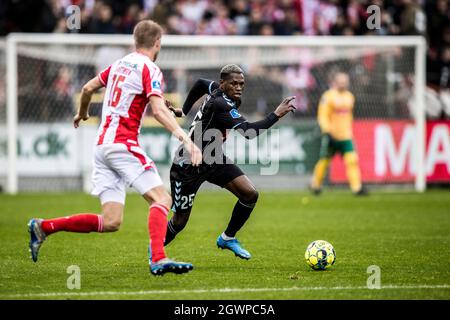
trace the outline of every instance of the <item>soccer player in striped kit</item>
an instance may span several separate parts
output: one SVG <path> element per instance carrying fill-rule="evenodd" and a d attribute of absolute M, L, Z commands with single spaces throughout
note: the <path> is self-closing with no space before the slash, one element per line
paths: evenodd
<path fill-rule="evenodd" d="M 182 142 L 189 152 L 191 162 L 195 167 L 202 162 L 201 151 L 180 127 L 165 105 L 163 94 L 163 74 L 155 63 L 161 47 L 162 28 L 152 20 L 143 20 L 136 25 L 133 34 L 137 50 L 116 61 L 84 85 L 81 94 L 81 102 L 79 110 L 73 120 L 74 127 L 78 129 L 80 121 L 89 119 L 88 111 L 92 94 L 102 87 L 106 87 L 103 104 L 102 117 L 94 153 L 94 165 L 92 177 L 93 187 L 92 194 L 99 197 L 102 207 L 101 214 L 85 213 L 52 219 L 31 219 L 28 224 L 31 237 L 30 248 L 33 261 L 37 261 L 39 250 L 44 240 L 51 234 L 61 231 L 85 233 L 92 232 L 113 232 L 118 231 L 122 222 L 127 185 L 138 191 L 150 205 L 148 223 L 152 256 L 150 270 L 153 275 L 161 275 L 167 272 L 184 273 L 193 269 L 192 264 L 175 261 L 167 258 L 164 248 L 164 240 L 166 235 L 167 215 L 172 203 L 171 197 L 164 187 L 155 164 L 139 146 L 138 138 L 142 119 L 145 114 L 146 105 L 150 104 L 154 116 L 162 125 Z"/>

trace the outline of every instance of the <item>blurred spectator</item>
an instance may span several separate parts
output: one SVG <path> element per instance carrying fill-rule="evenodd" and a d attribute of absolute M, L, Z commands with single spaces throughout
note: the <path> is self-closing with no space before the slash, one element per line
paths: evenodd
<path fill-rule="evenodd" d="M 320 34 L 330 34 L 330 29 L 336 22 L 338 15 L 338 8 L 336 5 L 337 0 L 331 0 L 328 2 L 320 2 L 318 6 L 318 10 L 316 18 Z"/>
<path fill-rule="evenodd" d="M 113 17 L 114 19 L 112 8 L 110 5 L 102 2 L 96 2 L 96 9 L 93 18 L 91 22 L 91 32 L 94 33 L 113 34 L 117 33 L 117 29 L 113 22 Z"/>
<path fill-rule="evenodd" d="M 448 47 L 441 48 L 436 58 L 434 59 L 428 59 L 427 63 L 428 83 L 436 87 L 446 88 L 450 88 L 450 46 L 446 46 Z"/>
<path fill-rule="evenodd" d="M 183 18 L 195 24 L 199 23 L 208 7 L 208 1 L 204 0 L 187 0 L 180 2 L 180 11 L 182 18 Z"/>
<path fill-rule="evenodd" d="M 334 25 L 330 27 L 330 35 L 343 35 L 344 31 L 344 30 L 346 27 L 346 21 L 345 17 L 342 13 L 337 16 L 336 21 Z"/>
<path fill-rule="evenodd" d="M 320 0 L 300 0 L 301 16 L 301 23 L 302 23 L 301 27 L 305 35 L 312 35 L 317 34 L 317 28 L 315 27 L 317 24 L 317 17 L 316 17 L 320 3 Z"/>
<path fill-rule="evenodd" d="M 74 112 L 73 98 L 73 88 L 71 83 L 72 75 L 68 67 L 62 67 L 59 71 L 57 76 L 53 84 L 54 91 L 52 92 L 52 96 L 48 100 L 53 102 L 46 110 L 45 118 L 54 120 L 55 119 L 66 119 L 72 116 Z"/>
<path fill-rule="evenodd" d="M 248 30 L 250 11 L 250 7 L 247 1 L 243 0 L 236 0 L 231 3 L 230 18 L 235 22 L 236 28 L 236 33 L 239 35 L 243 35 L 248 34 Z"/>
<path fill-rule="evenodd" d="M 436 1 L 430 1 L 427 10 L 427 27 L 429 31 L 436 30 L 443 30 L 450 25 L 450 15 L 449 0 L 438 0 Z M 439 47 L 443 39 L 441 32 L 429 32 L 429 36 L 428 38 L 430 47 Z"/>
<path fill-rule="evenodd" d="M 302 31 L 300 25 L 297 14 L 292 8 L 286 8 L 282 13 L 280 19 L 273 24 L 274 28 L 275 35 L 300 35 Z"/>
<path fill-rule="evenodd" d="M 265 23 L 263 17 L 263 13 L 261 9 L 253 9 L 250 14 L 250 19 L 248 27 L 248 34 L 251 35 L 259 35 L 262 27 Z"/>
<path fill-rule="evenodd" d="M 215 14 L 209 22 L 209 30 L 210 34 L 215 35 L 233 35 L 237 32 L 234 21 L 229 18 L 229 10 L 225 5 L 221 4 L 217 8 Z"/>
<path fill-rule="evenodd" d="M 168 16 L 167 21 L 165 25 L 165 31 L 169 34 L 177 35 L 181 34 L 181 27 L 180 29 L 181 24 L 181 20 L 179 16 L 175 14 L 170 14 L 172 15 Z"/>
<path fill-rule="evenodd" d="M 404 5 L 404 9 L 401 14 L 400 33 L 404 35 L 419 35 L 425 33 L 426 25 L 426 16 L 419 3 L 418 4 L 419 0 L 403 0 Z"/>
<path fill-rule="evenodd" d="M 271 24 L 267 23 L 266 23 L 262 25 L 259 31 L 259 35 L 266 36 L 273 36 L 275 33 L 273 28 Z"/>
<path fill-rule="evenodd" d="M 55 1 L 37 0 L 1 0 L 0 13 L 4 15 L 0 17 L 0 35 L 5 35 L 11 32 L 52 32 L 54 29 L 58 18 L 55 15 L 55 11 L 52 5 L 54 5 Z"/>
<path fill-rule="evenodd" d="M 122 32 L 128 34 L 132 34 L 133 32 L 134 26 L 143 18 L 143 14 L 140 12 L 140 8 L 138 4 L 133 4 L 129 7 L 128 7 L 126 15 L 122 18 L 121 24 L 121 28 Z"/>
<path fill-rule="evenodd" d="M 170 24 L 169 19 L 172 17 L 176 18 L 177 16 L 173 14 L 172 10 L 170 8 L 171 5 L 173 5 L 171 0 L 161 0 L 157 2 L 158 3 L 154 6 L 153 10 L 147 13 L 149 17 L 161 25 L 166 28 L 166 32 L 170 34 L 174 34 L 173 30 L 168 30 L 168 25 Z"/>
<path fill-rule="evenodd" d="M 315 80 L 311 73 L 311 69 L 312 65 L 309 63 L 300 63 L 299 65 L 290 67 L 287 68 L 285 74 L 285 80 L 288 87 L 294 93 L 296 97 L 295 102 L 296 107 L 299 112 L 304 113 L 308 111 L 308 108 L 312 106 L 309 102 L 308 91 L 314 88 L 316 84 Z"/>

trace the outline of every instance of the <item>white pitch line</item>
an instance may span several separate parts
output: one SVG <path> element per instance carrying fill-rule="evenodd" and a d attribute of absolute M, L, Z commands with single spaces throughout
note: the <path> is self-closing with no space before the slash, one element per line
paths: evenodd
<path fill-rule="evenodd" d="M 134 295 L 168 294 L 173 294 L 212 293 L 222 293 L 245 292 L 265 292 L 288 291 L 319 291 L 360 290 L 373 290 L 378 291 L 382 289 L 398 289 L 402 290 L 415 289 L 450 289 L 450 285 L 386 285 L 378 289 L 369 289 L 365 286 L 349 286 L 345 287 L 341 286 L 333 287 L 298 287 L 276 288 L 228 288 L 206 289 L 178 290 L 160 290 L 138 291 L 116 291 L 82 292 L 61 292 L 39 293 L 7 294 L 0 294 L 0 298 L 15 298 L 38 297 L 52 297 L 75 296 L 91 296 Z"/>

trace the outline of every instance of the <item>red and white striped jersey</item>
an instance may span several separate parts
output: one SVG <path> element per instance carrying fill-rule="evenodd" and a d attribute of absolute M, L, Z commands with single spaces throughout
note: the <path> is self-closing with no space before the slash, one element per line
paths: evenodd
<path fill-rule="evenodd" d="M 99 145 L 103 144 L 122 143 L 129 146 L 138 145 L 138 137 L 140 130 L 141 124 L 150 96 L 155 95 L 163 98 L 163 76 L 159 67 L 146 56 L 137 52 L 134 52 L 115 62 L 110 66 L 98 74 L 98 78 L 106 88 L 103 102 L 102 115 L 102 121 L 98 131 L 97 144 Z"/>

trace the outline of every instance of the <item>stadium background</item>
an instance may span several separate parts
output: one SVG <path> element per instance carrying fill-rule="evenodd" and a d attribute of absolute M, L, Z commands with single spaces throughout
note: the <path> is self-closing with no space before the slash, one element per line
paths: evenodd
<path fill-rule="evenodd" d="M 163 26 L 168 35 L 247 35 L 254 36 L 327 35 L 337 36 L 368 35 L 421 35 L 427 38 L 426 110 L 430 128 L 437 123 L 447 125 L 450 117 L 450 45 L 449 4 L 446 0 L 432 1 L 407 0 L 387 1 L 329 1 L 309 0 L 249 1 L 236 0 L 224 1 L 202 0 L 170 1 L 97 1 L 3 1 L 0 11 L 0 35 L 5 36 L 12 32 L 102 34 L 130 34 L 136 21 L 146 18 L 154 19 Z M 377 125 L 377 118 L 392 122 L 392 126 L 406 127 L 413 119 L 414 106 L 409 101 L 412 94 L 414 52 L 408 48 L 403 48 L 389 55 L 389 59 L 378 53 L 330 59 L 314 60 L 314 51 L 309 52 L 310 58 L 303 58 L 298 64 L 256 65 L 242 65 L 246 72 L 246 87 L 243 99 L 243 113 L 251 120 L 259 119 L 277 105 L 283 96 L 295 93 L 298 111 L 287 117 L 278 125 L 283 139 L 291 141 L 290 147 L 282 149 L 280 171 L 276 177 L 262 177 L 258 174 L 259 166 L 247 165 L 245 169 L 261 188 L 305 188 L 318 155 L 320 132 L 315 119 L 319 97 L 329 87 L 329 78 L 337 69 L 350 73 L 351 89 L 357 100 L 355 112 L 358 147 L 364 152 L 365 133 Z M 25 159 L 52 157 L 73 147 L 64 143 L 64 125 L 56 126 L 70 121 L 76 109 L 81 85 L 114 60 L 128 51 L 126 46 L 97 46 L 86 53 L 54 48 L 50 52 L 29 50 L 19 57 L 19 71 L 18 110 L 19 122 L 28 128 L 46 123 L 56 125 L 54 133 L 30 132 L 24 134 L 35 137 L 31 141 L 19 142 L 19 154 Z M 36 176 L 36 167 L 29 172 L 19 172 L 19 190 L 89 190 L 89 167 L 70 174 L 63 162 L 58 175 L 41 173 Z M 218 67 L 164 68 L 167 97 L 180 105 L 190 86 L 199 76 L 217 80 Z M 170 137 L 149 118 L 143 131 L 148 141 L 158 139 L 165 152 L 150 152 L 165 174 L 170 163 Z M 0 39 L 0 131 L 5 130 L 6 112 L 5 42 Z M 378 177 L 372 173 L 362 177 L 366 182 L 411 184 L 414 178 L 406 168 L 401 172 Z M 380 29 L 369 30 L 365 24 L 369 14 L 365 9 L 372 4 L 380 6 L 382 15 Z M 69 5 L 81 6 L 81 29 L 67 30 L 66 23 Z M 444 163 L 440 163 L 427 180 L 431 183 L 449 183 L 450 177 Z M 98 94 L 94 99 L 90 129 L 94 133 L 100 115 L 102 94 Z M 346 182 L 342 165 L 337 159 L 331 171 L 331 183 Z M 6 134 L 0 138 L 0 161 L 6 157 Z M 186 128 L 195 114 L 193 110 L 182 124 Z M 52 171 L 54 162 L 42 162 L 43 166 Z M 5 168 L 0 173 L 0 184 L 5 183 Z M 372 159 L 365 164 L 373 167 Z M 393 140 L 403 139 L 394 135 Z"/>
<path fill-rule="evenodd" d="M 408 190 L 387 190 L 386 185 L 395 182 L 413 189 L 413 178 L 406 169 L 413 165 L 404 156 L 417 142 L 411 132 L 414 108 L 410 101 L 415 70 L 412 48 L 395 46 L 385 51 L 372 47 L 372 54 L 361 54 L 357 47 L 326 49 L 308 47 L 297 63 L 282 50 L 267 54 L 274 65 L 244 64 L 247 82 L 243 112 L 252 120 L 258 119 L 288 93 L 298 95 L 299 111 L 294 115 L 288 115 L 277 126 L 283 133 L 283 167 L 278 175 L 265 177 L 253 173 L 252 178 L 261 192 L 256 210 L 238 237 L 253 256 L 250 261 L 244 261 L 216 248 L 215 240 L 226 225 L 236 199 L 227 192 L 208 190 L 197 193 L 193 214 L 187 227 L 167 249 L 170 256 L 194 263 L 196 269 L 188 275 L 156 278 L 149 275 L 147 261 L 148 232 L 147 228 L 148 206 L 137 193 L 128 195 L 124 222 L 119 233 L 82 235 L 66 232 L 50 237 L 41 250 L 38 264 L 30 260 L 26 222 L 33 217 L 49 218 L 80 212 L 99 212 L 98 199 L 80 192 L 91 171 L 81 172 L 78 162 L 93 141 L 82 135 L 96 132 L 98 118 L 83 124 L 81 130 L 74 130 L 71 125 L 81 85 L 112 59 L 130 50 L 128 46 L 33 45 L 20 43 L 18 50 L 19 172 L 19 195 L 0 194 L 0 299 L 217 299 L 221 303 L 231 299 L 362 299 L 449 299 L 450 200 L 447 189 L 428 190 L 422 193 Z M 444 152 L 450 149 L 449 54 L 450 38 L 448 1 L 322 1 L 316 0 L 266 1 L 86 1 L 0 0 L 0 36 L 5 37 L 16 31 L 39 37 L 39 33 L 65 37 L 66 8 L 73 3 L 82 7 L 82 27 L 69 33 L 87 34 L 129 34 L 135 22 L 145 17 L 154 18 L 164 25 L 170 34 L 241 34 L 260 39 L 291 39 L 290 34 L 326 36 L 341 40 L 340 33 L 358 41 L 369 35 L 422 35 L 427 39 L 426 105 L 428 137 L 435 137 L 435 177 L 427 177 L 448 185 L 450 166 Z M 355 130 L 359 132 L 358 149 L 362 157 L 373 150 L 372 140 L 367 139 L 381 122 L 383 135 L 391 131 L 393 140 L 409 142 L 403 149 L 396 145 L 395 153 L 404 155 L 402 159 L 394 159 L 391 165 L 398 165 L 398 172 L 381 177 L 382 188 L 371 188 L 370 197 L 354 197 L 347 188 L 343 190 L 326 189 L 320 197 L 313 197 L 305 188 L 318 153 L 319 133 L 315 118 L 318 99 L 335 69 L 348 70 L 352 80 L 352 90 L 357 98 Z M 211 67 L 193 67 L 184 61 L 193 55 L 189 53 L 177 62 L 189 69 L 163 67 L 167 83 L 167 97 L 178 103 L 198 76 L 216 78 L 220 60 Z M 326 272 L 314 272 L 304 262 L 304 251 L 310 241 L 324 239 L 333 244 L 337 255 L 336 264 Z M 6 38 L 0 38 L 0 187 L 5 181 L 6 136 Z M 148 117 L 142 143 L 157 146 L 148 153 L 161 165 L 168 164 L 168 135 Z M 373 2 L 383 9 L 381 29 L 370 31 L 365 29 L 366 7 Z M 368 289 L 368 267 L 376 265 L 381 269 L 381 289 Z M 81 273 L 81 289 L 68 288 L 68 267 L 79 266 Z M 176 60 L 178 48 L 164 47 L 159 62 Z M 102 96 L 100 92 L 95 98 L 93 113 L 98 112 Z M 193 115 L 193 111 L 182 125 L 187 127 Z M 342 177 L 329 177 L 336 184 Z M 255 166 L 245 166 L 248 173 Z"/>

